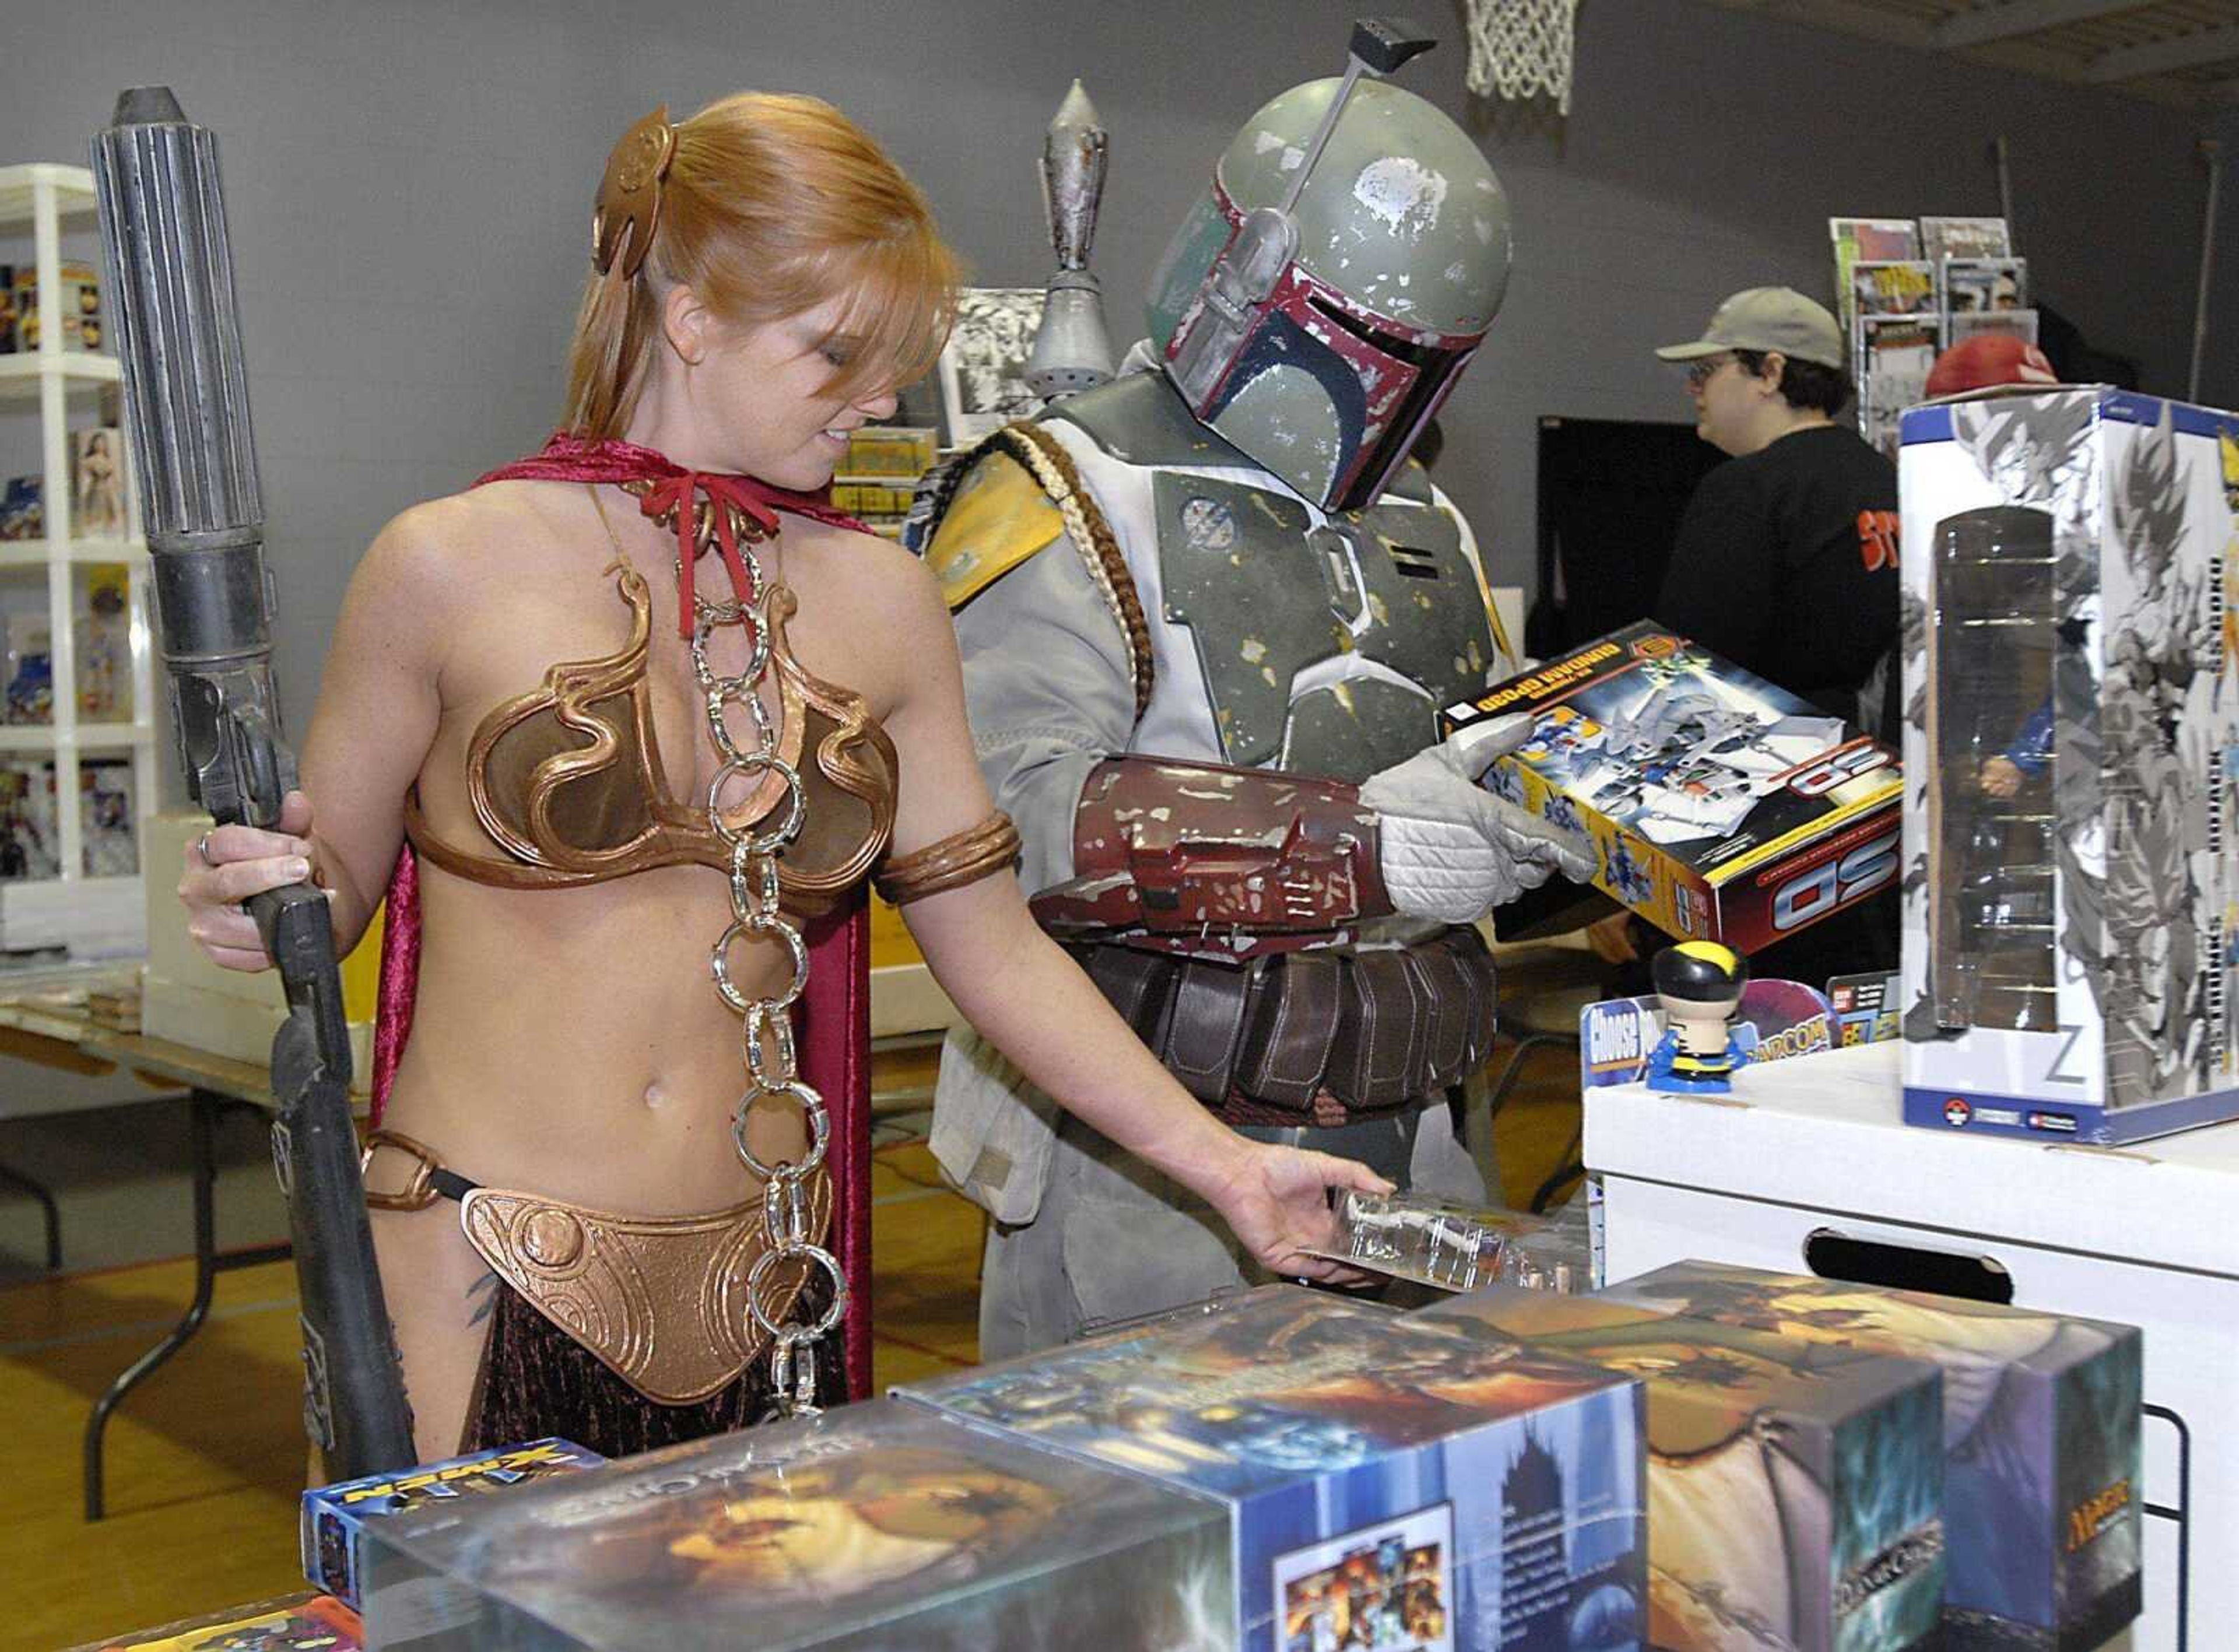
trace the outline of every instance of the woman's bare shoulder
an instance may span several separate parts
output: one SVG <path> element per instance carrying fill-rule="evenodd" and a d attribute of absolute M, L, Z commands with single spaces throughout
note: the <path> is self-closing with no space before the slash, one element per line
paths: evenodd
<path fill-rule="evenodd" d="M 548 558 L 551 543 L 571 529 L 569 488 L 555 483 L 503 481 L 416 503 L 393 517 L 374 539 L 358 568 L 356 581 L 378 587 L 402 586 L 424 595 L 508 575 L 516 568 Z"/>
<path fill-rule="evenodd" d="M 953 671 L 954 638 L 938 582 L 926 564 L 894 541 L 864 532 L 815 524 L 814 534 L 801 534 L 788 554 L 787 575 L 820 634 L 838 637 L 847 659 L 845 680 L 865 697 L 885 721 L 916 699 L 920 686 L 928 678 Z"/>
<path fill-rule="evenodd" d="M 806 521 L 787 529 L 798 553 L 787 576 L 798 587 L 814 584 L 821 591 L 840 595 L 864 619 L 902 623 L 914 615 L 922 619 L 928 600 L 938 608 L 938 584 L 925 564 L 897 542 L 869 532 L 821 522 Z"/>

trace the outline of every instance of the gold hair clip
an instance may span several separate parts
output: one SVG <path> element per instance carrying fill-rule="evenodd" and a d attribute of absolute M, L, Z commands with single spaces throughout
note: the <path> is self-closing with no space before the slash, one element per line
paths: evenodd
<path fill-rule="evenodd" d="M 634 277 L 645 262 L 658 225 L 663 183 L 675 155 L 676 135 L 664 103 L 634 124 L 619 140 L 610 154 L 599 189 L 594 221 L 594 258 L 600 273 L 608 273 L 620 255 L 623 278 Z"/>

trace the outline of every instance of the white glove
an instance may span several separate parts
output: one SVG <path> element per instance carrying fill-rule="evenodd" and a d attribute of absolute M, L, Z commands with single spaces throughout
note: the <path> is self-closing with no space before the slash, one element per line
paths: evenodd
<path fill-rule="evenodd" d="M 1380 817 L 1380 870 L 1395 909 L 1403 914 L 1448 923 L 1467 923 L 1542 883 L 1557 869 L 1574 881 L 1589 881 L 1599 866 L 1591 839 L 1561 828 L 1482 789 L 1477 780 L 1497 757 L 1515 751 L 1530 738 L 1534 721 L 1525 714 L 1465 727 L 1445 741 L 1372 777 L 1360 787 L 1359 800 Z"/>

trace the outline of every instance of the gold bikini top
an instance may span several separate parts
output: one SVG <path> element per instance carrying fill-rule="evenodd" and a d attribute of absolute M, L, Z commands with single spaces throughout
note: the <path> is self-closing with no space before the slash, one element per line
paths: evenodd
<path fill-rule="evenodd" d="M 731 851 L 708 823 L 704 798 L 681 799 L 671 792 L 654 734 L 649 665 L 650 599 L 645 579 L 624 558 L 610 568 L 634 615 L 628 642 L 614 656 L 550 667 L 540 688 L 498 706 L 477 727 L 466 760 L 468 794 L 479 825 L 504 852 L 503 859 L 445 841 L 429 826 L 415 787 L 406 800 L 405 833 L 417 852 L 446 872 L 483 885 L 514 889 L 572 888 L 662 866 L 691 863 L 728 872 Z M 857 693 L 814 677 L 790 653 L 785 626 L 798 605 L 789 588 L 774 587 L 767 607 L 772 678 L 779 693 L 778 752 L 802 779 L 805 808 L 801 834 L 777 862 L 787 906 L 814 915 L 832 909 L 886 854 L 894 825 L 900 765 L 892 742 Z M 791 806 L 783 778 L 769 771 L 726 818 L 739 831 Z"/>

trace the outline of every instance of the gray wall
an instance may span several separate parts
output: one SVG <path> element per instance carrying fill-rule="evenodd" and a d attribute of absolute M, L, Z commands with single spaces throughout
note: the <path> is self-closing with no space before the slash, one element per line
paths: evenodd
<path fill-rule="evenodd" d="M 556 414 L 562 348 L 582 267 L 591 191 L 612 138 L 658 99 L 680 113 L 738 86 L 817 91 L 862 120 L 923 184 L 983 282 L 1038 283 L 1048 263 L 1033 169 L 1040 131 L 1072 75 L 1082 75 L 1113 132 L 1113 168 L 1099 257 L 1118 329 L 1133 328 L 1149 268 L 1226 137 L 1266 95 L 1338 65 L 1355 0 L 1263 0 L 777 5 L 767 0 L 677 0 L 632 7 L 553 0 L 75 0 L 67 54 L 11 53 L 0 83 L 0 159 L 76 159 L 121 86 L 164 81 L 222 137 L 282 614 L 279 654 L 291 727 L 302 730 L 351 563 L 386 516 L 536 443 Z M 1692 333 L 1729 289 L 1777 280 L 1817 293 L 1827 287 L 1826 216 L 1996 211 L 1990 139 L 2011 141 L 2018 237 L 2048 297 L 2102 347 L 2139 357 L 2152 389 L 2183 389 L 2202 193 L 2191 119 L 2108 95 L 2070 90 L 1680 0 L 1585 0 L 1574 108 L 1566 127 L 1465 107 L 1458 0 L 1425 0 L 1447 44 L 1410 72 L 1410 83 L 1478 129 L 1518 209 L 1518 269 L 1492 341 L 1453 403 L 1441 477 L 1476 519 L 1499 579 L 1529 578 L 1536 417 L 1684 418 L 1684 397 L 1648 349 Z M 2226 191 L 2222 328 L 2206 399 L 2239 403 L 2239 187 Z M 0 438 L 30 453 L 29 426 L 10 418 Z"/>
<path fill-rule="evenodd" d="M 2224 110 L 2207 132 L 2220 143 L 2224 166 L 2214 241 L 2216 262 L 2209 297 L 2209 330 L 2202 366 L 2202 399 L 2225 409 L 2239 407 L 2239 104 Z M 2196 229 L 2193 237 L 2195 258 L 2198 256 Z M 2196 205 L 2192 213 L 2196 222 L 2200 209 Z"/>

